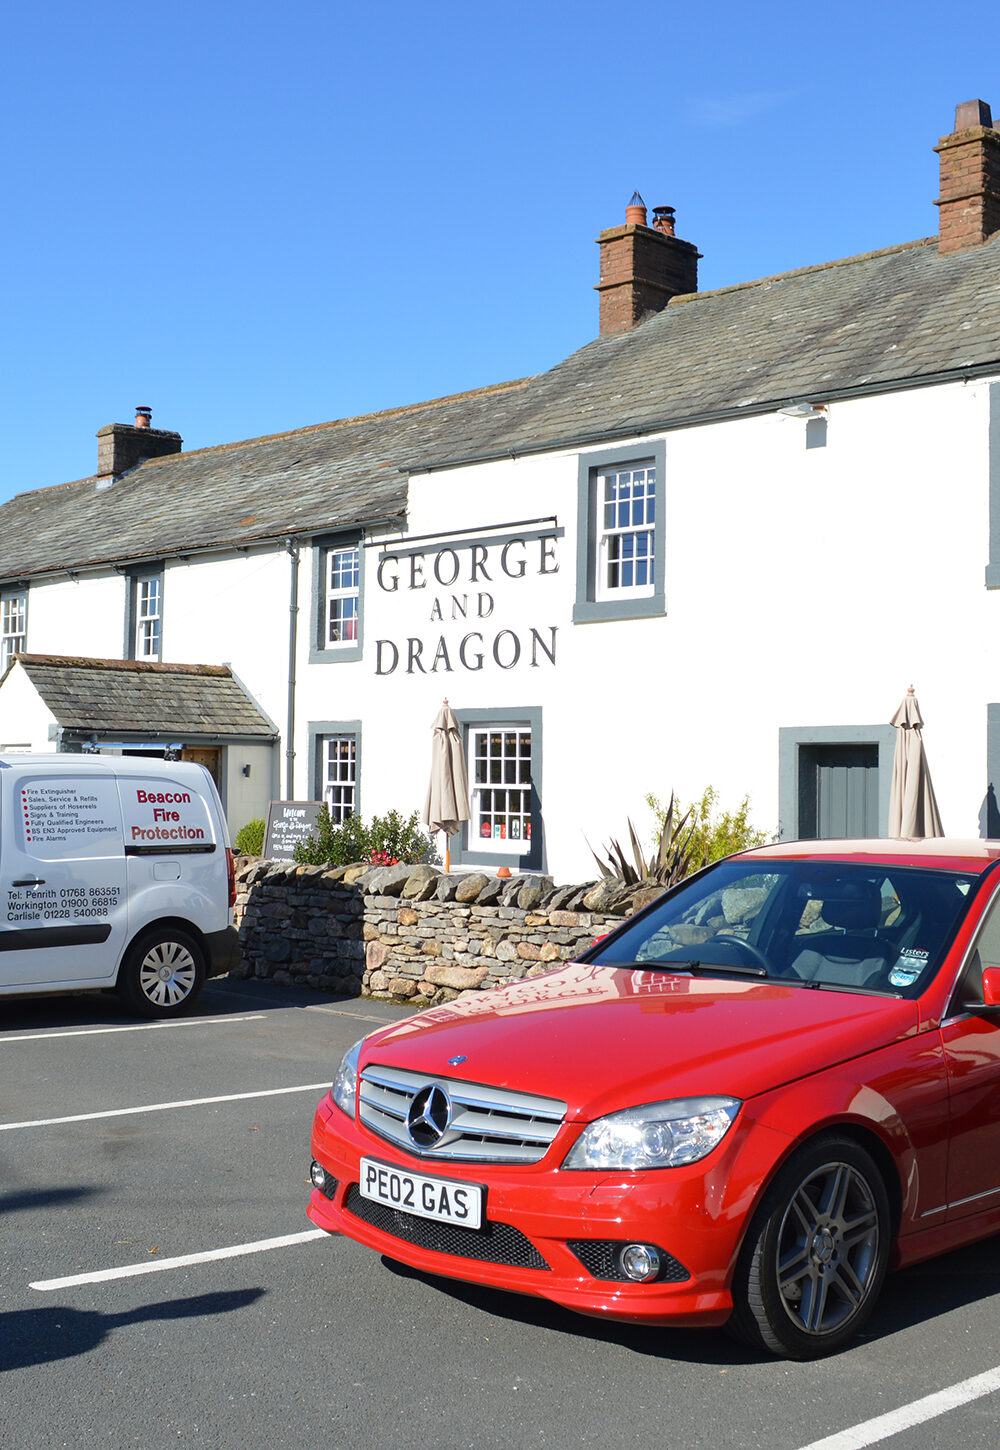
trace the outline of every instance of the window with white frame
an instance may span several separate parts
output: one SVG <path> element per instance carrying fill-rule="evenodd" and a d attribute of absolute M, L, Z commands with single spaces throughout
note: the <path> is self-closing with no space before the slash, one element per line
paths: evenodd
<path fill-rule="evenodd" d="M 0 674 L 6 671 L 14 656 L 26 651 L 26 632 L 27 598 L 26 591 L 4 593 L 0 598 Z"/>
<path fill-rule="evenodd" d="M 655 464 L 648 465 L 599 471 L 597 508 L 600 516 L 600 533 L 597 562 L 596 593 L 598 599 L 609 599 L 652 594 L 656 573 L 655 544 L 656 476 Z"/>
<path fill-rule="evenodd" d="M 332 823 L 339 824 L 355 813 L 357 785 L 357 758 L 356 737 L 352 735 L 329 735 L 321 738 L 322 798 L 328 806 Z"/>
<path fill-rule="evenodd" d="M 360 592 L 360 551 L 357 546 L 330 548 L 326 553 L 325 629 L 324 648 L 334 648 L 343 645 L 355 645 L 358 639 Z"/>
<path fill-rule="evenodd" d="M 138 576 L 135 581 L 135 618 L 134 659 L 158 661 L 161 657 L 162 589 L 162 575 Z"/>
<path fill-rule="evenodd" d="M 662 614 L 665 609 L 663 553 L 664 549 L 663 499 L 666 445 L 661 439 L 642 451 L 624 447 L 580 455 L 578 494 L 577 594 L 573 615 L 575 624 Z"/>
<path fill-rule="evenodd" d="M 469 729 L 469 751 L 472 815 L 469 832 L 469 849 L 524 853 L 531 841 L 532 827 L 531 728 L 523 725 L 491 725 L 486 727 L 474 726 Z"/>

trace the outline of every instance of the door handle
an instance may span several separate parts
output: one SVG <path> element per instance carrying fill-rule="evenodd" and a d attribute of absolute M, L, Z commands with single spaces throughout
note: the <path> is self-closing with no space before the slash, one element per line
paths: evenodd
<path fill-rule="evenodd" d="M 15 887 L 28 886 L 38 886 L 46 884 L 44 879 L 34 878 L 25 878 L 13 880 L 11 884 Z"/>

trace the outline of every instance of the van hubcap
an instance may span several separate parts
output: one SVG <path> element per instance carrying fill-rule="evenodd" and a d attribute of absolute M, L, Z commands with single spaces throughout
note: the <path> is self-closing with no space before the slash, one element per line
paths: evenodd
<path fill-rule="evenodd" d="M 148 1000 L 158 1006 L 175 1006 L 184 1000 L 191 992 L 195 984 L 197 972 L 195 963 L 189 951 L 182 944 L 175 942 L 161 942 L 150 948 L 139 966 L 139 982 L 141 991 Z"/>

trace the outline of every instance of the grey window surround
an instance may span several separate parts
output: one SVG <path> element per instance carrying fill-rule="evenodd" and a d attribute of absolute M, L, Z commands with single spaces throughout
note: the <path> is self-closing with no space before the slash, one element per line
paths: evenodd
<path fill-rule="evenodd" d="M 323 768 L 322 755 L 322 742 L 325 737 L 333 735 L 353 736 L 355 741 L 355 814 L 361 814 L 361 798 L 362 728 L 360 720 L 344 721 L 310 721 L 308 727 L 308 799 L 321 800 Z"/>
<path fill-rule="evenodd" d="M 163 561 L 158 561 L 141 568 L 131 568 L 126 571 L 126 598 L 123 655 L 123 659 L 136 660 L 136 634 L 138 601 L 138 585 L 141 580 L 156 578 L 159 582 L 160 614 L 160 651 L 154 662 L 162 661 L 164 657 L 164 621 L 165 569 Z"/>
<path fill-rule="evenodd" d="M 980 813 L 980 836 L 985 839 L 1000 839 L 1000 703 L 987 703 L 987 791 Z"/>
<path fill-rule="evenodd" d="M 989 388 L 988 478 L 989 494 L 989 560 L 985 572 L 985 584 L 988 589 L 1000 589 L 1000 383 L 992 383 Z"/>
<path fill-rule="evenodd" d="M 801 747 L 815 745 L 875 745 L 878 749 L 878 806 L 879 836 L 884 837 L 888 835 L 889 801 L 896 736 L 895 726 L 887 724 L 852 726 L 779 727 L 779 837 L 782 841 L 797 839 L 799 816 L 799 756 Z"/>
<path fill-rule="evenodd" d="M 651 442 L 580 454 L 578 462 L 576 597 L 573 612 L 573 623 L 586 623 L 657 616 L 666 613 L 664 572 L 665 538 L 664 504 L 666 467 L 666 444 L 662 438 Z M 597 600 L 596 595 L 596 560 L 599 523 L 596 499 L 596 473 L 601 469 L 628 464 L 638 465 L 650 460 L 654 463 L 656 475 L 656 516 L 654 524 L 655 581 L 653 593 L 649 597 L 614 600 Z"/>
<path fill-rule="evenodd" d="M 544 870 L 545 857 L 543 823 L 541 809 L 542 751 L 542 707 L 510 707 L 512 708 L 454 710 L 462 733 L 463 745 L 468 759 L 468 727 L 486 725 L 528 725 L 531 731 L 531 767 L 532 785 L 531 796 L 532 836 L 529 849 L 520 856 L 507 852 L 492 852 L 473 848 L 470 844 L 470 822 L 463 823 L 460 832 L 451 838 L 450 856 L 452 866 L 475 867 L 490 867 L 509 866 L 512 873 Z M 470 796 L 475 783 L 470 780 Z"/>
<path fill-rule="evenodd" d="M 342 663 L 359 661 L 363 654 L 365 567 L 366 550 L 362 536 L 355 530 L 326 535 L 315 538 L 312 543 L 313 560 L 309 663 Z M 353 645 L 329 647 L 324 644 L 326 623 L 325 614 L 326 572 L 327 556 L 332 549 L 357 547 L 359 556 L 358 639 Z"/>

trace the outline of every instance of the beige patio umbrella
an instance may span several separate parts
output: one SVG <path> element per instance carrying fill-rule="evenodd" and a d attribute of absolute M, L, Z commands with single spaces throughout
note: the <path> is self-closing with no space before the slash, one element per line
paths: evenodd
<path fill-rule="evenodd" d="M 433 725 L 432 759 L 430 781 L 423 818 L 433 831 L 445 833 L 445 870 L 450 870 L 450 836 L 458 831 L 462 822 L 470 818 L 468 781 L 461 730 L 446 697 Z"/>
<path fill-rule="evenodd" d="M 927 763 L 921 731 L 923 723 L 912 684 L 890 723 L 897 728 L 889 808 L 889 836 L 899 838 L 943 837 L 944 832 Z"/>

